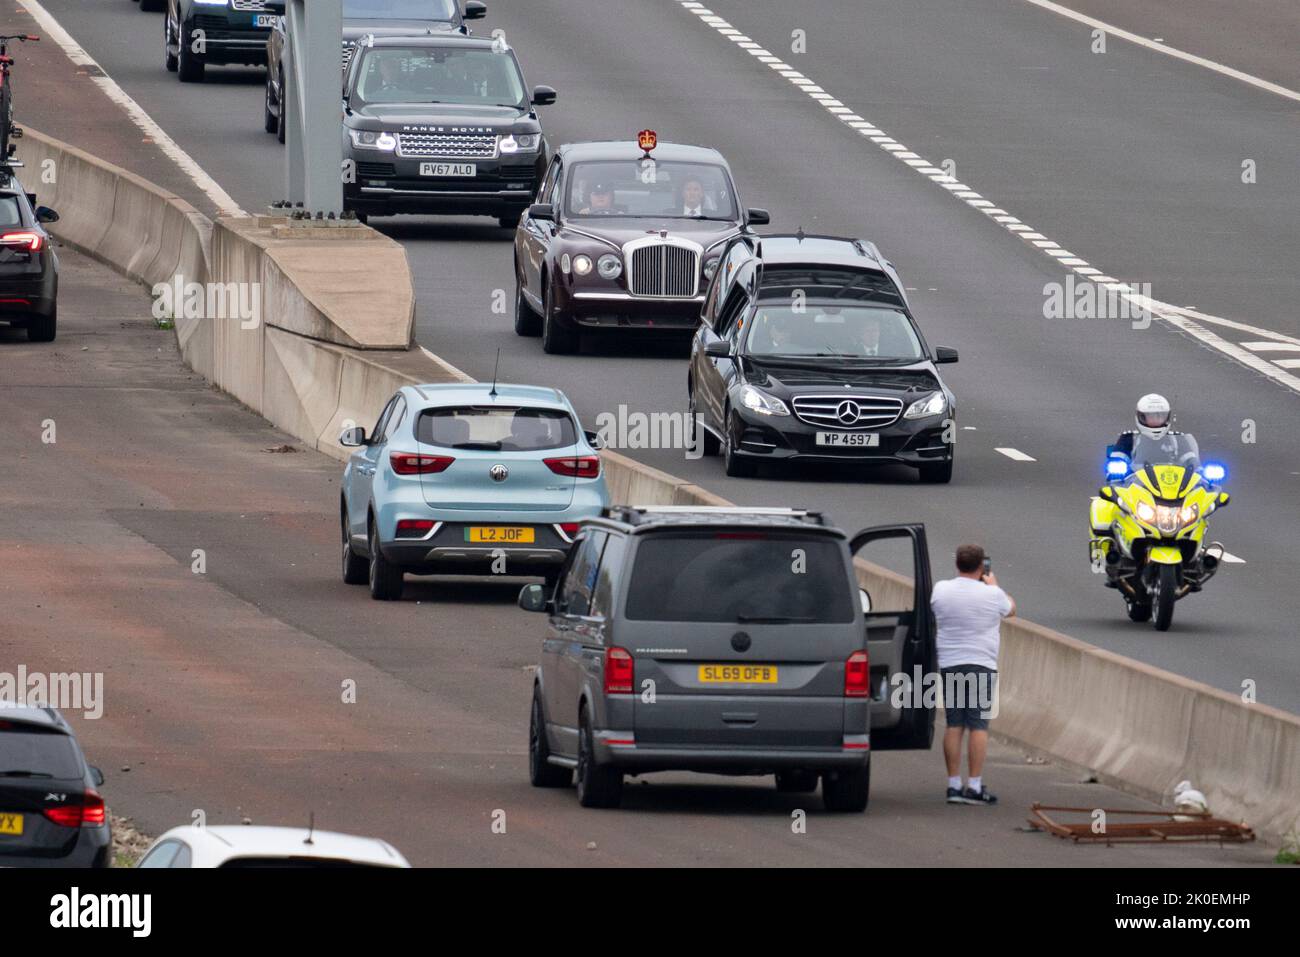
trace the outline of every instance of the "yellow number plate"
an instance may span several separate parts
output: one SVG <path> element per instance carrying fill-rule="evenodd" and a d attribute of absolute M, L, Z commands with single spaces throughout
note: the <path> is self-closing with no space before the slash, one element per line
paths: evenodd
<path fill-rule="evenodd" d="M 11 813 L 0 813 L 0 835 L 22 835 L 23 831 L 23 815 Z"/>
<path fill-rule="evenodd" d="M 530 527 L 470 527 L 465 530 L 466 541 L 476 543 L 509 544 L 531 544 L 535 542 L 535 530 Z"/>
<path fill-rule="evenodd" d="M 698 679 L 701 683 L 728 684 L 776 684 L 778 680 L 778 667 L 769 665 L 744 665 L 706 664 L 699 666 Z"/>

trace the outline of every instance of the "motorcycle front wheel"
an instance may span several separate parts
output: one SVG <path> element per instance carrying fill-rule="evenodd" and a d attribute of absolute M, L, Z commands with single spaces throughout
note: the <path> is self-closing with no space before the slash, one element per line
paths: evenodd
<path fill-rule="evenodd" d="M 1177 567 L 1173 565 L 1161 565 L 1158 574 L 1153 604 L 1154 608 L 1154 626 L 1159 631 L 1167 631 L 1171 624 L 1178 585 L 1177 574 Z"/>

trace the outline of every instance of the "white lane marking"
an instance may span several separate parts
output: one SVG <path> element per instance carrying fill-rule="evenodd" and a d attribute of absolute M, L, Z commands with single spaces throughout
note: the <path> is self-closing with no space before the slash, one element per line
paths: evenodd
<path fill-rule="evenodd" d="M 1226 563 L 1237 564 L 1245 564 L 1246 560 L 1225 551 L 1222 554 L 1222 561 Z"/>
<path fill-rule="evenodd" d="M 1276 351 L 1296 351 L 1300 350 L 1300 344 L 1294 344 L 1282 342 L 1270 341 L 1264 341 L 1260 342 L 1241 342 L 1240 345 L 1245 348 L 1255 352 Z"/>
<path fill-rule="evenodd" d="M 1029 3 L 1090 26 L 1143 47 L 1196 65 L 1292 100 L 1300 101 L 1300 92 L 1295 91 L 1220 63 L 1171 47 L 1157 40 L 1150 40 L 1097 19 L 1077 12 L 1051 0 L 1024 0 Z"/>
<path fill-rule="evenodd" d="M 39 24 L 47 37 L 59 45 L 74 65 L 91 70 L 90 79 L 116 104 L 124 110 L 133 123 L 169 157 L 211 201 L 223 215 L 244 216 L 244 212 L 230 195 L 141 108 L 99 65 L 37 0 L 24 0 L 22 5 Z"/>
<path fill-rule="evenodd" d="M 1284 358 L 1280 359 L 1272 360 L 1274 364 L 1286 369 L 1300 368 L 1300 359 L 1294 358 Z"/>
<path fill-rule="evenodd" d="M 1263 339 L 1300 345 L 1300 340 L 1268 330 L 1133 294 L 1128 286 L 1098 269 L 984 198 L 968 185 L 957 181 L 856 113 L 840 113 L 828 108 L 830 115 L 923 175 L 1022 240 L 1049 256 L 1059 266 L 1066 268 L 1086 281 L 1114 289 L 1130 302 L 1147 305 L 1155 318 L 1162 319 L 1201 342 L 1300 394 L 1300 378 L 1285 371 L 1291 360 L 1267 361 L 1205 329 L 1193 319 L 1234 329 Z M 693 0 L 673 0 L 718 32 L 734 29 L 733 25 Z M 775 62 L 759 59 L 800 90 L 822 90 L 812 80 L 779 59 Z M 1027 0 L 1041 5 L 1058 6 L 1045 0 Z M 812 101 L 826 108 L 826 104 L 814 97 Z M 746 51 L 757 56 L 761 49 Z"/>
<path fill-rule="evenodd" d="M 1038 460 L 1014 448 L 1002 447 L 997 447 L 996 451 L 1015 461 L 1028 462 L 1034 462 Z"/>

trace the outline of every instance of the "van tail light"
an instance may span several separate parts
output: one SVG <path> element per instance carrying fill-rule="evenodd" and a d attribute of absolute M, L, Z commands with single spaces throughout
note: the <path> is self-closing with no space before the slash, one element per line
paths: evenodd
<path fill-rule="evenodd" d="M 605 658 L 604 681 L 604 690 L 605 694 L 618 693 L 632 693 L 634 680 L 634 660 L 631 654 L 625 649 L 621 647 L 612 647 L 607 650 Z"/>
<path fill-rule="evenodd" d="M 545 459 L 544 461 L 551 471 L 559 475 L 580 478 L 597 478 L 600 474 L 600 460 L 598 456 L 565 456 Z"/>
<path fill-rule="evenodd" d="M 17 247 L 32 252 L 38 251 L 43 248 L 44 240 L 42 235 L 34 231 L 23 230 L 0 233 L 0 245 Z"/>
<path fill-rule="evenodd" d="M 869 659 L 866 650 L 859 650 L 852 653 L 846 661 L 845 670 L 844 697 L 868 697 L 870 693 L 869 666 Z"/>
<path fill-rule="evenodd" d="M 81 804 L 68 804 L 44 808 L 43 813 L 53 823 L 68 827 L 95 827 L 103 825 L 106 821 L 107 812 L 103 798 L 95 790 L 86 790 Z"/>
<path fill-rule="evenodd" d="M 444 472 L 454 461 L 454 457 L 431 455 L 395 451 L 390 454 L 390 464 L 395 473 L 401 475 L 432 474 Z"/>

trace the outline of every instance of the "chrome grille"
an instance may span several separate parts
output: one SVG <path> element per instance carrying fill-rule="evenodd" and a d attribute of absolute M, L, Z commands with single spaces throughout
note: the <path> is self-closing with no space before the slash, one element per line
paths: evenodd
<path fill-rule="evenodd" d="M 263 0 L 231 0 L 231 5 L 234 10 L 248 12 L 268 12 Z"/>
<path fill-rule="evenodd" d="M 398 133 L 398 154 L 404 157 L 443 157 L 494 158 L 497 152 L 497 137 L 493 134 Z"/>
<path fill-rule="evenodd" d="M 344 42 L 342 50 L 342 68 L 346 70 L 355 52 L 355 45 L 348 42 Z"/>
<path fill-rule="evenodd" d="M 843 394 L 796 396 L 793 400 L 794 412 L 799 419 L 813 426 L 843 429 L 866 429 L 886 427 L 898 419 L 902 411 L 902 401 L 896 398 Z M 848 415 L 856 409 L 856 417 Z"/>
<path fill-rule="evenodd" d="M 633 249 L 630 256 L 629 291 L 634 295 L 674 298 L 690 298 L 696 294 L 699 267 L 697 251 L 689 248 L 667 243 L 656 243 Z"/>

